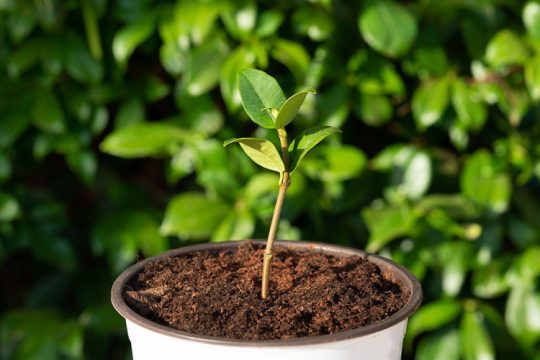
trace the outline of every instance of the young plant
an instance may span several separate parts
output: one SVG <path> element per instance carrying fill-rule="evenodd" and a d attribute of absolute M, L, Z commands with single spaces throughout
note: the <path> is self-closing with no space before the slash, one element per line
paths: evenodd
<path fill-rule="evenodd" d="M 341 130 L 328 126 L 319 126 L 306 129 L 301 133 L 289 144 L 288 137 L 285 127 L 294 119 L 308 94 L 316 92 L 312 90 L 303 90 L 286 99 L 280 86 L 274 78 L 262 71 L 254 69 L 246 69 L 239 73 L 238 77 L 240 93 L 244 109 L 250 118 L 258 125 L 264 128 L 276 130 L 280 141 L 280 152 L 270 140 L 259 138 L 236 138 L 225 141 L 224 146 L 234 143 L 238 143 L 246 154 L 257 164 L 280 174 L 279 189 L 269 231 L 264 254 L 261 291 L 261 296 L 264 300 L 268 297 L 269 277 L 269 272 L 272 256 L 273 243 L 275 239 L 286 191 L 291 183 L 291 176 L 307 152 L 329 135 Z"/>

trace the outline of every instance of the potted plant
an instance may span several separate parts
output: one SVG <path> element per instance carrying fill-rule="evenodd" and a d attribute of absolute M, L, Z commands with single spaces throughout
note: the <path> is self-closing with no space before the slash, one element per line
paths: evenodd
<path fill-rule="evenodd" d="M 319 243 L 275 241 L 282 205 L 292 175 L 307 152 L 328 136 L 340 130 L 323 125 L 305 130 L 290 142 L 285 128 L 294 118 L 311 90 L 303 90 L 286 99 L 276 79 L 261 71 L 249 68 L 239 73 L 239 88 L 244 108 L 251 119 L 260 126 L 278 131 L 279 146 L 266 139 L 256 138 L 238 138 L 225 141 L 224 146 L 237 143 L 254 162 L 280 174 L 278 194 L 267 240 L 204 244 L 180 248 L 140 262 L 125 270 L 116 280 L 112 289 L 112 304 L 125 319 L 135 359 L 217 358 L 258 359 L 399 359 L 407 321 L 420 304 L 422 295 L 419 283 L 407 270 L 386 259 L 358 250 Z"/>

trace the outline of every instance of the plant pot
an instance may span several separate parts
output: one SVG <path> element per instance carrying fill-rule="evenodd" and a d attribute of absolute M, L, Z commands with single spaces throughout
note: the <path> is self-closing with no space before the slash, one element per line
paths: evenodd
<path fill-rule="evenodd" d="M 402 286 L 410 291 L 410 298 L 402 308 L 390 316 L 374 324 L 335 334 L 306 337 L 288 340 L 266 340 L 262 341 L 229 339 L 192 334 L 152 322 L 133 311 L 124 301 L 123 292 L 126 283 L 148 263 L 162 257 L 176 256 L 194 251 L 207 250 L 218 251 L 237 247 L 241 242 L 210 243 L 179 248 L 142 261 L 125 270 L 114 282 L 111 295 L 112 303 L 116 310 L 125 318 L 129 337 L 131 342 L 134 360 L 153 359 L 185 359 L 286 360 L 290 359 L 329 360 L 351 359 L 390 360 L 400 359 L 403 340 L 408 319 L 420 305 L 422 297 L 422 291 L 419 283 L 408 270 L 384 258 L 358 250 L 334 245 L 305 242 L 276 241 L 276 246 L 287 246 L 293 249 L 309 249 L 340 257 L 353 255 L 366 256 L 368 260 L 378 265 L 383 272 L 389 272 L 391 277 L 400 282 Z M 253 242 L 263 244 L 263 240 Z"/>

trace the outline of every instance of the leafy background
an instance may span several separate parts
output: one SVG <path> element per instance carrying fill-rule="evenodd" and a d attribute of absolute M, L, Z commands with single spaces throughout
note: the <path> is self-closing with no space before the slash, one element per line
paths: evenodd
<path fill-rule="evenodd" d="M 540 359 L 540 1 L 485 0 L 349 1 L 97 0 L 0 0 L 0 329 L 0 359 L 123 359 L 131 357 L 124 324 L 109 305 L 109 290 L 114 277 L 135 260 L 193 242 L 265 237 L 276 193 L 277 177 L 256 168 L 238 149 L 223 149 L 222 141 L 235 136 L 268 135 L 254 127 L 240 107 L 235 74 L 248 66 L 263 69 L 278 79 L 288 95 L 305 88 L 317 88 L 318 96 L 310 95 L 295 126 L 332 125 L 343 129 L 308 156 L 295 174 L 285 206 L 279 237 L 344 244 L 377 252 L 407 266 L 421 279 L 425 293 L 424 304 L 410 322 L 403 355 L 404 359 Z"/>

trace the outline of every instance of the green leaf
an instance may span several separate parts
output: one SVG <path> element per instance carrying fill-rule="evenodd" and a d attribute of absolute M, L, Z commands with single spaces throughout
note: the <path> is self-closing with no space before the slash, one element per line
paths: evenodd
<path fill-rule="evenodd" d="M 132 126 L 134 124 L 143 122 L 146 119 L 144 103 L 140 99 L 133 97 L 122 103 L 119 107 L 116 113 L 116 116 L 114 121 L 115 129 Z"/>
<path fill-rule="evenodd" d="M 81 178 L 83 182 L 87 184 L 91 184 L 95 177 L 97 170 L 97 160 L 93 152 L 88 150 L 78 150 L 80 151 L 69 152 L 66 157 L 67 162 L 70 168 Z"/>
<path fill-rule="evenodd" d="M 512 191 L 512 185 L 509 175 L 502 169 L 498 159 L 493 157 L 490 153 L 484 150 L 479 150 L 467 159 L 460 179 L 462 194 L 472 199 L 482 206 L 496 213 L 502 213 L 507 209 Z"/>
<path fill-rule="evenodd" d="M 416 360 L 460 360 L 460 342 L 459 331 L 453 328 L 449 330 L 442 329 L 421 339 L 418 345 L 415 356 Z"/>
<path fill-rule="evenodd" d="M 462 306 L 459 301 L 450 299 L 441 299 L 424 305 L 410 318 L 405 342 L 409 347 L 415 338 L 421 333 L 438 329 L 448 324 L 457 318 L 462 310 Z"/>
<path fill-rule="evenodd" d="M 540 101 L 540 54 L 528 60 L 525 66 L 524 73 L 526 85 L 530 95 L 532 99 L 536 101 Z"/>
<path fill-rule="evenodd" d="M 274 35 L 277 31 L 284 20 L 284 16 L 280 12 L 276 10 L 269 10 L 262 13 L 259 17 L 257 25 L 256 33 L 261 37 L 266 37 Z"/>
<path fill-rule="evenodd" d="M 36 64 L 42 56 L 43 46 L 42 38 L 35 38 L 24 43 L 15 50 L 10 52 L 6 60 L 6 68 L 8 75 L 12 78 L 18 78 L 25 72 Z"/>
<path fill-rule="evenodd" d="M 0 151 L 0 183 L 4 182 L 4 181 L 8 180 L 11 175 L 12 171 L 12 165 L 10 159 L 7 155 Z"/>
<path fill-rule="evenodd" d="M 275 39 L 272 43 L 271 56 L 289 69 L 293 75 L 297 83 L 303 83 L 310 64 L 310 58 L 308 53 L 300 43 L 282 39 Z"/>
<path fill-rule="evenodd" d="M 221 13 L 221 16 L 225 26 L 229 33 L 238 39 L 244 39 L 252 34 L 257 20 L 257 9 L 256 2 L 252 1 L 240 1 L 229 3 L 232 5 L 230 9 Z"/>
<path fill-rule="evenodd" d="M 297 114 L 305 100 L 306 96 L 310 93 L 314 94 L 317 93 L 313 90 L 305 90 L 297 93 L 288 98 L 279 110 L 275 123 L 276 128 L 283 128 L 291 122 Z"/>
<path fill-rule="evenodd" d="M 522 14 L 523 22 L 530 36 L 535 39 L 540 41 L 540 2 L 532 0 L 528 2 L 523 8 Z"/>
<path fill-rule="evenodd" d="M 64 114 L 59 101 L 54 92 L 49 89 L 43 89 L 38 92 L 36 101 L 32 110 L 33 123 L 40 129 L 45 132 L 53 134 L 59 134 L 65 132 L 65 121 Z"/>
<path fill-rule="evenodd" d="M 373 126 L 380 126 L 388 122 L 393 117 L 393 106 L 389 99 L 385 96 L 380 95 L 360 94 L 357 103 L 357 110 L 362 121 L 367 124 Z"/>
<path fill-rule="evenodd" d="M 485 360 L 494 360 L 495 356 L 493 344 L 487 331 L 483 315 L 479 312 L 475 310 L 469 310 L 464 312 L 461 323 L 460 332 L 462 354 L 466 360 L 476 360 L 480 359 Z"/>
<path fill-rule="evenodd" d="M 295 27 L 297 32 L 308 36 L 315 41 L 323 41 L 330 37 L 334 29 L 335 24 L 331 16 L 325 11 L 317 7 L 301 7 L 293 14 L 293 18 L 292 22 Z"/>
<path fill-rule="evenodd" d="M 373 165 L 374 169 L 384 171 L 390 171 L 389 183 L 385 191 L 385 195 L 392 200 L 402 199 L 406 198 L 415 200 L 421 198 L 426 192 L 430 186 L 432 175 L 432 166 L 430 156 L 424 151 L 412 146 L 397 144 L 383 149 L 373 160 Z"/>
<path fill-rule="evenodd" d="M 422 84 L 415 92 L 412 101 L 412 112 L 418 128 L 421 129 L 425 129 L 437 123 L 442 117 L 448 105 L 449 97 L 449 88 L 448 81 L 445 77 Z"/>
<path fill-rule="evenodd" d="M 34 257 L 65 271 L 72 272 L 76 269 L 78 260 L 75 250 L 72 243 L 66 239 L 61 237 L 51 237 L 45 239 L 32 247 Z"/>
<path fill-rule="evenodd" d="M 125 64 L 127 60 L 136 48 L 138 46 L 142 43 L 153 33 L 155 26 L 155 15 L 151 13 L 133 22 L 119 30 L 114 36 L 112 43 L 112 50 L 114 58 L 118 63 Z"/>
<path fill-rule="evenodd" d="M 266 139 L 252 138 L 238 138 L 227 140 L 224 144 L 224 146 L 234 143 L 239 143 L 239 144 L 247 155 L 257 164 L 267 169 L 280 173 L 285 171 L 285 166 L 278 151 L 273 143 Z"/>
<path fill-rule="evenodd" d="M 237 109 L 241 106 L 241 98 L 239 90 L 238 77 L 238 73 L 243 70 L 254 66 L 255 62 L 255 58 L 254 54 L 243 46 L 239 46 L 226 58 L 221 68 L 220 83 L 220 90 L 228 108 L 233 111 Z"/>
<path fill-rule="evenodd" d="M 294 172 L 303 158 L 313 147 L 330 135 L 342 131 L 338 129 L 330 126 L 318 126 L 316 127 L 308 128 L 301 133 L 290 143 L 288 151 L 289 151 L 290 167 L 289 172 Z"/>
<path fill-rule="evenodd" d="M 85 84 L 98 84 L 104 75 L 104 68 L 103 63 L 97 60 L 93 57 L 82 39 L 76 36 L 69 34 L 64 41 L 66 43 L 61 43 L 60 46 L 66 47 L 66 72 L 74 79 Z"/>
<path fill-rule="evenodd" d="M 516 257 L 507 275 L 507 279 L 511 284 L 520 283 L 528 283 L 532 281 L 540 275 L 540 261 L 537 260 L 540 259 L 540 246 L 531 246 L 524 251 L 520 256 Z"/>
<path fill-rule="evenodd" d="M 490 41 L 486 49 L 486 53 L 485 57 L 487 62 L 494 67 L 499 67 L 507 65 L 524 65 L 529 58 L 530 54 L 525 44 L 518 35 L 512 31 L 507 29 L 503 29 L 498 32 Z"/>
<path fill-rule="evenodd" d="M 539 319 L 540 313 L 540 292 L 535 290 L 534 283 L 530 282 L 520 283 L 515 284 L 508 298 L 505 310 L 505 322 L 510 332 L 518 341 L 526 346 L 531 346 L 536 340 L 540 339 L 540 323 Z"/>
<path fill-rule="evenodd" d="M 314 150 L 312 155 L 305 159 L 302 169 L 309 177 L 328 183 L 335 183 L 355 178 L 367 167 L 367 157 L 361 150 L 356 147 L 348 145 L 342 145 L 340 146 L 322 146 Z"/>
<path fill-rule="evenodd" d="M 254 69 L 247 69 L 240 72 L 238 78 L 240 94 L 245 111 L 254 122 L 260 126 L 270 129 L 275 129 L 276 127 L 274 118 L 270 114 L 268 110 L 275 109 L 276 111 L 282 107 L 286 100 L 280 86 L 274 78 L 262 71 Z"/>
<path fill-rule="evenodd" d="M 487 118 L 487 108 L 482 99 L 478 91 L 475 90 L 472 86 L 468 85 L 462 80 L 458 79 L 453 83 L 452 92 L 452 103 L 460 122 L 468 129 L 476 131 L 481 130 L 483 127 Z"/>
<path fill-rule="evenodd" d="M 474 295 L 480 298 L 489 299 L 497 297 L 507 292 L 510 287 L 509 281 L 507 281 L 506 273 L 510 266 L 510 257 L 502 257 L 494 260 L 488 264 L 475 270 L 472 277 L 472 288 Z"/>
<path fill-rule="evenodd" d="M 0 222 L 8 222 L 17 219 L 20 214 L 20 209 L 19 204 L 16 198 L 12 195 L 4 192 L 0 192 Z"/>
<path fill-rule="evenodd" d="M 415 17 L 403 6 L 395 2 L 383 0 L 371 2 L 362 12 L 358 22 L 360 31 L 363 38 L 369 45 L 377 51 L 389 57 L 398 57 L 404 55 L 411 47 L 417 35 L 417 23 Z"/>
<path fill-rule="evenodd" d="M 440 262 L 442 263 L 442 288 L 444 295 L 451 297 L 456 297 L 460 292 L 462 288 L 468 271 L 471 265 L 470 262 L 473 252 L 471 248 L 470 242 L 457 241 L 444 243 L 438 248 Z"/>
<path fill-rule="evenodd" d="M 387 206 L 383 207 L 373 206 L 362 211 L 362 215 L 370 234 L 367 247 L 366 248 L 368 252 L 376 252 L 389 243 L 394 240 L 409 233 L 412 229 L 416 221 L 414 214 L 408 206 Z"/>
<path fill-rule="evenodd" d="M 190 192 L 185 192 L 171 199 L 168 205 L 160 229 L 161 234 L 166 235 L 176 235 L 182 240 L 208 238 L 219 225 L 230 210 L 228 205 L 217 199 L 212 199 L 203 194 Z"/>
<path fill-rule="evenodd" d="M 140 249 L 144 255 L 148 257 L 161 253 L 167 249 L 167 244 L 166 240 L 159 232 L 159 222 L 157 218 L 153 213 L 143 210 L 126 210 L 102 215 L 98 220 L 92 231 L 91 240 L 91 244 L 93 252 L 98 255 L 105 254 L 111 266 L 117 274 L 120 272 L 134 260 L 137 255 L 137 250 Z"/>
<path fill-rule="evenodd" d="M 31 119 L 26 113 L 17 111 L 18 112 L 14 112 L 6 114 L 2 113 L 2 118 L 0 122 L 0 147 L 7 148 L 11 146 L 27 129 L 30 125 Z"/>
<path fill-rule="evenodd" d="M 224 121 L 223 114 L 216 105 L 213 99 L 210 95 L 203 95 L 194 97 L 183 95 L 178 102 L 178 106 L 184 110 L 182 117 L 182 122 L 188 124 L 192 131 L 199 132 L 208 135 L 213 135 L 221 129 Z"/>
<path fill-rule="evenodd" d="M 243 240 L 251 238 L 255 229 L 255 220 L 252 214 L 246 211 L 242 211 L 240 212 L 232 212 L 228 214 L 213 233 L 211 240 L 213 242 L 236 240 Z M 274 188 L 276 184 L 274 181 Z"/>
<path fill-rule="evenodd" d="M 189 95 L 194 96 L 198 96 L 207 92 L 217 85 L 220 75 L 220 70 L 228 51 L 227 45 L 222 41 L 216 40 L 210 43 L 205 44 L 194 50 L 190 54 L 185 75 L 182 85 Z"/>
<path fill-rule="evenodd" d="M 189 136 L 185 131 L 172 124 L 154 122 L 152 123 L 141 123 L 126 127 L 121 128 L 114 131 L 106 137 L 100 145 L 100 149 L 104 152 L 117 156 L 130 158 L 133 157 L 156 156 L 166 154 L 176 146 L 185 140 Z"/>

